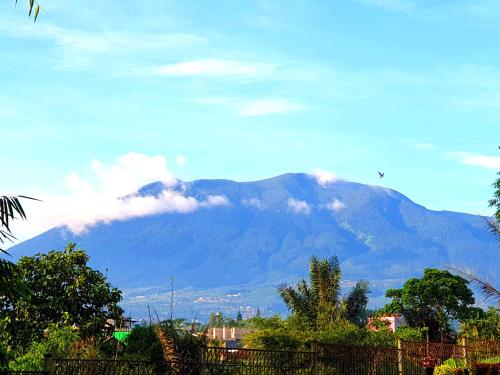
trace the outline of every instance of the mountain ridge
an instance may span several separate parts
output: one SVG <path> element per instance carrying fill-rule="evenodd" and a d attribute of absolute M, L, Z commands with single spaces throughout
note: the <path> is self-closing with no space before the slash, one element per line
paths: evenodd
<path fill-rule="evenodd" d="M 244 182 L 220 179 L 208 179 L 180 182 L 169 189 L 202 202 L 212 197 L 224 197 L 227 201 L 187 213 L 171 212 L 94 225 L 84 234 L 75 234 L 63 227 L 55 228 L 11 248 L 12 254 L 17 257 L 64 247 L 67 242 L 75 242 L 89 253 L 92 266 L 106 273 L 112 284 L 127 291 L 167 284 L 169 276 L 174 276 L 177 289 L 188 291 L 180 312 L 227 308 L 227 302 L 221 304 L 195 302 L 199 298 L 239 286 L 244 290 L 239 309 L 258 306 L 263 310 L 268 307 L 260 304 L 263 299 L 269 302 L 268 311 L 283 311 L 276 294 L 273 298 L 262 295 L 270 292 L 269 286 L 284 282 L 294 282 L 307 275 L 309 256 L 338 256 L 345 280 L 367 279 L 372 282 L 372 301 L 382 301 L 384 288 L 401 285 L 404 279 L 418 275 L 426 267 L 443 267 L 447 264 L 467 265 L 496 282 L 500 281 L 496 270 L 500 257 L 496 240 L 485 230 L 484 221 L 480 216 L 450 211 L 432 211 L 416 203 L 396 190 L 341 180 L 320 181 L 311 174 L 289 173 L 267 179 Z M 136 195 L 159 195 L 166 187 L 160 181 L 141 187 Z M 124 305 L 134 306 L 136 294 L 126 294 Z M 200 292 L 196 298 L 191 295 L 193 290 Z M 154 297 L 142 296 L 149 301 Z M 162 295 L 157 289 L 154 295 Z"/>

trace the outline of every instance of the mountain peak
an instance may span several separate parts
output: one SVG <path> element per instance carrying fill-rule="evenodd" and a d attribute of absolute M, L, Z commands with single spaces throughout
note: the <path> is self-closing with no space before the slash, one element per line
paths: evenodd
<path fill-rule="evenodd" d="M 173 276 L 178 289 L 189 288 L 182 306 L 188 312 L 200 309 L 206 312 L 225 308 L 227 301 L 216 306 L 208 304 L 202 306 L 194 299 L 209 295 L 224 295 L 225 290 L 241 290 L 240 308 L 247 306 L 263 306 L 264 301 L 274 311 L 280 307 L 273 287 L 284 281 L 293 282 L 306 275 L 310 256 L 339 256 L 344 277 L 351 280 L 364 279 L 372 281 L 373 301 L 379 301 L 386 287 L 398 287 L 406 278 L 415 276 L 426 267 L 443 267 L 447 264 L 464 264 L 499 283 L 499 276 L 496 270 L 500 257 L 495 240 L 484 228 L 483 220 L 478 216 L 428 210 L 394 190 L 335 179 L 333 175 L 315 175 L 300 173 L 288 173 L 271 178 L 247 182 L 224 180 L 197 180 L 166 186 L 160 182 L 149 184 L 139 190 L 138 195 L 156 196 L 169 189 L 199 202 L 197 209 L 184 212 L 169 212 L 94 225 L 87 232 L 77 235 L 64 228 L 55 228 L 10 249 L 15 257 L 63 248 L 70 240 L 89 252 L 93 266 L 107 273 L 113 285 L 130 291 L 165 284 L 168 277 Z M 130 293 L 124 303 L 125 307 L 138 308 Z M 226 204 L 202 205 L 214 199 L 225 200 Z M 271 297 L 262 294 L 270 288 L 274 290 Z M 481 249 L 480 254 L 470 249 Z"/>

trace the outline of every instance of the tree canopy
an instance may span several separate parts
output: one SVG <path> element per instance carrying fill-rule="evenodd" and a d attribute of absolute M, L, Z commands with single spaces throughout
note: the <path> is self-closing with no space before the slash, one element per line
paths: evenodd
<path fill-rule="evenodd" d="M 10 322 L 8 327 L 15 345 L 24 345 L 41 336 L 48 323 L 59 323 L 77 326 L 82 338 L 101 334 L 106 318 L 110 317 L 117 318 L 123 313 L 118 304 L 121 299 L 121 292 L 109 284 L 103 274 L 91 268 L 87 265 L 89 258 L 83 250 L 76 249 L 76 245 L 71 243 L 62 251 L 51 251 L 47 254 L 40 254 L 30 257 L 22 257 L 17 265 L 21 277 L 31 291 L 30 299 L 22 297 L 16 300 L 6 298 L 0 299 L 0 318 L 7 317 Z"/>
<path fill-rule="evenodd" d="M 411 327 L 428 328 L 430 338 L 434 340 L 439 338 L 443 340 L 448 336 L 451 330 L 449 324 L 451 319 L 463 319 L 468 318 L 471 312 L 470 306 L 475 302 L 472 292 L 468 286 L 468 281 L 445 270 L 431 269 L 425 269 L 422 279 L 414 278 L 407 280 L 402 289 L 389 289 L 386 293 L 386 297 L 392 298 L 392 302 L 385 307 L 385 311 L 391 313 L 401 313 Z"/>
<path fill-rule="evenodd" d="M 309 286 L 306 280 L 301 280 L 295 287 L 284 284 L 278 287 L 278 291 L 281 297 L 289 309 L 296 315 L 309 325 L 314 326 L 322 325 L 331 323 L 340 319 L 346 319 L 352 322 L 360 325 L 364 323 L 364 319 L 367 302 L 368 283 L 364 281 L 359 281 L 346 296 L 342 298 L 340 294 L 341 278 L 341 272 L 339 262 L 336 256 L 329 259 L 320 259 L 313 256 L 310 261 L 309 279 Z"/>

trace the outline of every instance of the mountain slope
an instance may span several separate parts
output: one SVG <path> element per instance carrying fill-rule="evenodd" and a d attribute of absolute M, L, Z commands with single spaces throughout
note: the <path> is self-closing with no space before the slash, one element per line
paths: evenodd
<path fill-rule="evenodd" d="M 55 228 L 10 249 L 15 257 L 64 247 L 68 241 L 75 242 L 90 254 L 93 266 L 105 272 L 113 285 L 126 290 L 125 306 L 139 313 L 145 310 L 147 301 L 163 310 L 166 303 L 169 277 L 173 276 L 178 299 L 177 314 L 192 314 L 199 310 L 201 315 L 220 308 L 250 311 L 257 306 L 270 311 L 283 310 L 275 292 L 275 286 L 284 281 L 293 282 L 307 274 L 309 256 L 314 254 L 321 257 L 338 255 L 345 280 L 367 279 L 371 281 L 374 302 L 387 287 L 400 285 L 404 279 L 420 274 L 424 267 L 443 267 L 447 264 L 465 265 L 489 277 L 493 282 L 500 284 L 497 268 L 500 263 L 500 252 L 494 238 L 485 230 L 484 221 L 478 216 L 452 212 L 427 210 L 394 190 L 344 181 L 321 185 L 313 176 L 305 174 L 286 174 L 271 179 L 242 183 L 225 180 L 200 180 L 181 184 L 178 188 L 182 194 L 203 201 L 212 196 L 226 197 L 228 204 L 202 208 L 190 213 L 168 213 L 92 226 L 85 234 L 75 235 L 66 228 Z M 166 187 L 155 182 L 142 188 L 138 194 L 157 196 Z"/>

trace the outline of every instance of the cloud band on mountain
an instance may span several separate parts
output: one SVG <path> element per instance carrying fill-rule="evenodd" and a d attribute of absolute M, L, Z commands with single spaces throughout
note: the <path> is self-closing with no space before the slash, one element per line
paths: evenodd
<path fill-rule="evenodd" d="M 122 220 L 164 213 L 189 213 L 197 210 L 220 206 L 230 205 L 229 201 L 225 196 L 217 195 L 210 195 L 200 200 L 190 196 L 185 196 L 181 185 L 177 179 L 173 176 L 167 167 L 167 162 L 165 156 L 149 156 L 138 153 L 131 152 L 117 158 L 111 164 L 107 165 L 100 161 L 94 160 L 91 165 L 92 175 L 85 178 L 75 172 L 70 173 L 65 180 L 68 193 L 56 196 L 39 193 L 32 194 L 43 201 L 34 203 L 28 202 L 29 221 L 28 225 L 31 229 L 39 232 L 58 226 L 66 226 L 75 234 L 82 234 L 90 227 L 98 223 L 109 223 L 113 221 Z M 160 181 L 165 188 L 157 195 L 141 195 L 136 192 L 145 184 Z M 24 223 L 19 230 L 23 231 Z"/>

